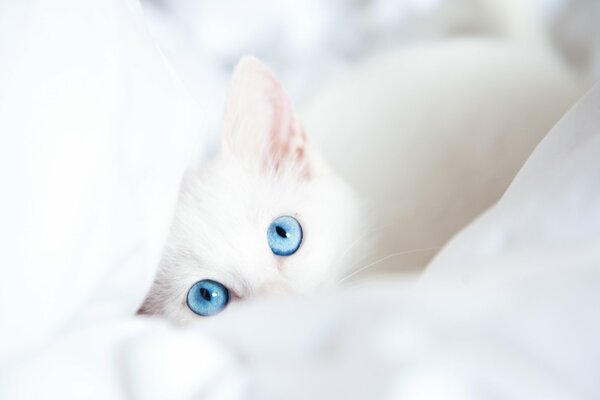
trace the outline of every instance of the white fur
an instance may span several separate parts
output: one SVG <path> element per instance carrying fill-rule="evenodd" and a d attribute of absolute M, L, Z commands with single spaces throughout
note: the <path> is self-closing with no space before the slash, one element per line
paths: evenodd
<path fill-rule="evenodd" d="M 187 290 L 198 280 L 211 279 L 224 284 L 230 291 L 230 308 L 238 301 L 275 292 L 306 292 L 332 283 L 337 274 L 335 266 L 358 233 L 358 206 L 351 190 L 323 164 L 295 117 L 291 103 L 271 73 L 255 59 L 245 59 L 236 67 L 225 112 L 222 146 L 218 155 L 201 168 L 190 170 L 183 182 L 178 206 L 162 262 L 153 287 L 142 308 L 142 312 L 163 314 L 179 322 L 200 318 L 186 307 Z M 292 215 L 301 223 L 304 236 L 299 250 L 291 256 L 281 257 L 273 254 L 267 243 L 267 228 L 274 219 L 282 215 Z"/>

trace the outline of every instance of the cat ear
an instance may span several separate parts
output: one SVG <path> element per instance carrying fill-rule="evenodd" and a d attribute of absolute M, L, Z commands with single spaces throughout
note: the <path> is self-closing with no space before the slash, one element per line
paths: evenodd
<path fill-rule="evenodd" d="M 223 126 L 222 150 L 253 164 L 266 171 L 276 171 L 287 167 L 305 177 L 310 175 L 306 151 L 306 135 L 295 114 L 292 103 L 282 86 L 269 69 L 255 58 L 248 57 L 241 60 L 234 71 L 226 105 Z"/>

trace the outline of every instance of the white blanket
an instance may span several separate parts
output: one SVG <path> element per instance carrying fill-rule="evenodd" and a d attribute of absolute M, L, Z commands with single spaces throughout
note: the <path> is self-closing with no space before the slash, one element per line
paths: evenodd
<path fill-rule="evenodd" d="M 0 3 L 0 118 L 3 201 L 0 213 L 3 262 L 0 271 L 0 398 L 114 399 L 262 398 L 543 399 L 600 398 L 600 322 L 597 314 L 600 297 L 600 86 L 596 86 L 573 108 L 539 146 L 499 204 L 458 235 L 435 260 L 420 282 L 372 282 L 313 299 L 267 300 L 242 307 L 184 330 L 157 319 L 132 317 L 151 283 L 176 199 L 178 184 L 191 152 L 199 148 L 200 112 L 182 89 L 147 34 L 138 4 L 122 0 L 45 2 L 41 0 Z"/>

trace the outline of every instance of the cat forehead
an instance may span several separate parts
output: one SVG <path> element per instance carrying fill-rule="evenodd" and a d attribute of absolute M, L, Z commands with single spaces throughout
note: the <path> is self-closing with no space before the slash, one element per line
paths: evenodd
<path fill-rule="evenodd" d="M 309 202 L 313 195 L 311 182 L 302 181 L 284 174 L 272 175 L 261 173 L 257 170 L 250 169 L 243 163 L 220 160 L 207 168 L 203 174 L 192 179 L 188 185 L 188 190 L 194 192 L 200 206 L 210 211 L 218 209 L 224 212 L 219 217 L 237 219 L 243 216 L 253 219 L 272 216 L 271 214 L 279 212 L 297 212 L 298 208 Z"/>

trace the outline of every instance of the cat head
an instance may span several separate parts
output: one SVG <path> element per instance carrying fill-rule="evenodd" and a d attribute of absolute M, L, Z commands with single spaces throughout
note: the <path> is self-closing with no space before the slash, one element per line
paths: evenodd
<path fill-rule="evenodd" d="M 337 265 L 358 235 L 358 206 L 353 192 L 331 172 L 319 156 L 297 118 L 291 102 L 281 85 L 267 67 L 254 58 L 246 58 L 239 63 L 234 72 L 225 109 L 220 150 L 214 158 L 199 168 L 190 170 L 184 178 L 175 217 L 155 282 L 141 310 L 145 313 L 162 314 L 181 322 L 217 313 L 226 307 L 234 307 L 237 302 L 269 294 L 286 292 L 303 293 L 334 283 L 340 269 Z"/>

